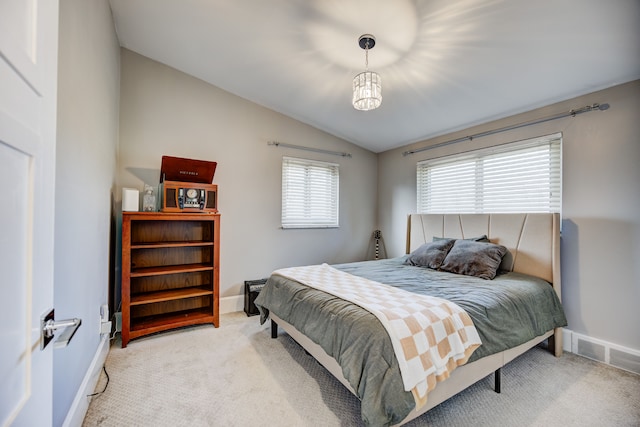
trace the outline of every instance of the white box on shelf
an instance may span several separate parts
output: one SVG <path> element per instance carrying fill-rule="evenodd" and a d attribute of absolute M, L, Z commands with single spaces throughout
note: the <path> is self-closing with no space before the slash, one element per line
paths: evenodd
<path fill-rule="evenodd" d="M 122 188 L 122 211 L 139 211 L 139 190 L 131 188 Z"/>

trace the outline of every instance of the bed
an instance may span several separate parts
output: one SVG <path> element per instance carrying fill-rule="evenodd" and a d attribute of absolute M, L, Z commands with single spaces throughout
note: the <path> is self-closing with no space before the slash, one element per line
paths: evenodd
<path fill-rule="evenodd" d="M 261 314 L 261 323 L 271 317 L 272 337 L 276 338 L 278 325 L 355 395 L 360 399 L 362 419 L 368 425 L 401 425 L 421 415 L 430 409 L 492 373 L 496 376 L 496 392 L 500 391 L 500 367 L 543 341 L 558 358 L 562 354 L 561 329 L 567 323 L 560 303 L 559 214 L 531 214 L 459 214 L 455 215 L 421 214 L 409 215 L 407 223 L 406 255 L 390 259 L 323 266 L 333 274 L 349 276 L 360 284 L 372 281 L 409 292 L 416 293 L 415 298 L 439 298 L 453 303 L 472 319 L 482 343 L 442 377 L 426 396 L 426 403 L 419 401 L 403 384 L 400 366 L 406 363 L 394 351 L 394 344 L 382 320 L 359 305 L 316 287 L 282 269 L 273 273 L 255 302 Z M 498 246 L 504 249 L 496 264 L 497 272 L 494 278 L 478 277 L 463 270 L 440 271 L 445 265 L 447 252 L 453 254 L 456 247 Z M 437 269 L 413 262 L 424 249 L 449 245 Z"/>

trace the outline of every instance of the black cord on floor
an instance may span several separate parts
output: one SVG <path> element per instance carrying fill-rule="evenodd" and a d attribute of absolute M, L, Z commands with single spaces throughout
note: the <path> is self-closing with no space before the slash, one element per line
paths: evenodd
<path fill-rule="evenodd" d="M 108 386 L 109 382 L 110 379 L 106 369 L 106 367 L 107 366 L 103 365 L 103 370 L 105 375 L 107 379 L 107 381 L 102 391 L 94 393 L 87 395 L 87 397 L 93 397 L 101 394 L 105 392 Z"/>

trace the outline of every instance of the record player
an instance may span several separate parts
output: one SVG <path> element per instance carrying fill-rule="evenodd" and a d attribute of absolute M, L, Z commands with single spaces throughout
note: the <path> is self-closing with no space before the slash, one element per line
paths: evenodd
<path fill-rule="evenodd" d="M 217 185 L 212 183 L 217 163 L 208 161 L 166 156 L 162 156 L 160 184 L 161 212 L 187 212 L 191 213 L 198 212 L 207 213 L 217 212 Z"/>

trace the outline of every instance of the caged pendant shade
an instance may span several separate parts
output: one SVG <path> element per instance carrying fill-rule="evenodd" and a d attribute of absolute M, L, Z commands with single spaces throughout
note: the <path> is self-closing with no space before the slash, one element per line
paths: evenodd
<path fill-rule="evenodd" d="M 375 72 L 368 70 L 368 51 L 375 46 L 375 39 L 372 35 L 366 34 L 359 37 L 359 46 L 365 50 L 365 71 L 356 75 L 353 80 L 353 97 L 352 102 L 355 109 L 365 111 L 372 110 L 378 108 L 382 101 L 381 77 Z"/>

